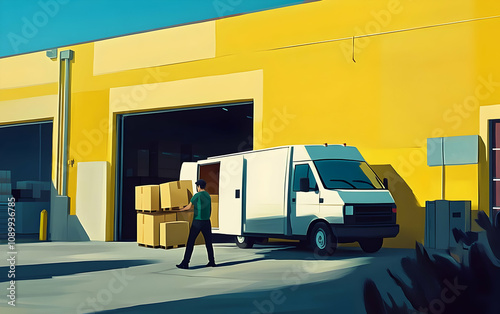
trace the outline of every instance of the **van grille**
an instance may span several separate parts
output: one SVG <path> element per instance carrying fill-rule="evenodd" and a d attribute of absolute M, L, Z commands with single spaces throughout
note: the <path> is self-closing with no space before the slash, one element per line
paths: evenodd
<path fill-rule="evenodd" d="M 396 224 L 396 213 L 392 213 L 392 208 L 396 206 L 390 204 L 383 205 L 354 205 L 353 215 L 344 215 L 345 220 L 343 224 L 362 225 L 385 224 Z"/>

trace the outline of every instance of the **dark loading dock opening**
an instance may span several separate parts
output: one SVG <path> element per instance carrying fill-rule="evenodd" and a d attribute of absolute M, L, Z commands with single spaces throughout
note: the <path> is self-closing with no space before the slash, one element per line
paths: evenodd
<path fill-rule="evenodd" d="M 15 199 L 15 223 L 14 227 L 16 235 L 16 241 L 38 241 L 40 221 L 40 212 L 45 208 L 50 218 L 50 197 L 52 186 L 51 178 L 52 166 L 52 131 L 53 125 L 52 121 L 9 125 L 0 127 L 0 141 L 2 148 L 0 156 L 0 243 L 8 238 L 8 200 L 12 195 Z"/>
<path fill-rule="evenodd" d="M 115 213 L 115 241 L 135 241 L 137 230 L 135 203 L 135 185 L 158 184 L 178 180 L 182 163 L 204 159 L 208 157 L 253 149 L 253 102 L 242 103 L 145 113 L 121 115 L 117 117 L 117 163 Z"/>

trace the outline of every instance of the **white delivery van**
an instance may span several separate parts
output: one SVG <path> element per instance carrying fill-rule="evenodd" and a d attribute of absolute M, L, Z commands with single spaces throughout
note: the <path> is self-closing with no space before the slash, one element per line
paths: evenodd
<path fill-rule="evenodd" d="M 180 179 L 196 181 L 203 178 L 207 183 L 207 192 L 220 195 L 217 221 L 212 221 L 212 231 L 217 234 L 234 235 L 238 246 L 244 248 L 252 247 L 253 243 L 260 238 L 279 238 L 300 240 L 308 244 L 320 255 L 332 255 L 339 243 L 358 242 L 365 252 L 377 252 L 382 246 L 383 238 L 394 237 L 399 233 L 399 227 L 396 223 L 396 205 L 392 196 L 355 147 L 340 145 L 323 145 L 295 145 L 258 150 L 213 157 L 195 162 L 186 162 L 182 165 Z"/>

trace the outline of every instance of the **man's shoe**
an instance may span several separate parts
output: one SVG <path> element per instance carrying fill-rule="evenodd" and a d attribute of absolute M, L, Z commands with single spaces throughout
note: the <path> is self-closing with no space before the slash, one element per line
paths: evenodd
<path fill-rule="evenodd" d="M 215 267 L 218 265 L 214 262 L 210 262 L 205 266 L 208 267 Z"/>
<path fill-rule="evenodd" d="M 189 266 L 185 264 L 181 263 L 181 264 L 176 265 L 177 268 L 184 269 L 189 269 Z"/>

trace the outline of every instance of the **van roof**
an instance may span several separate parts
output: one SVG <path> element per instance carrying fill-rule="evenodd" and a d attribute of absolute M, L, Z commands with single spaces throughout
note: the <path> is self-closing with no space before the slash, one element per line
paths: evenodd
<path fill-rule="evenodd" d="M 341 159 L 361 161 L 365 161 L 364 159 L 356 147 L 351 146 L 337 145 L 327 145 L 329 146 L 321 145 L 305 145 L 305 148 L 311 160 L 331 159 L 333 155 L 335 159 Z"/>
<path fill-rule="evenodd" d="M 333 155 L 340 159 L 346 159 L 364 161 L 364 159 L 356 147 L 352 146 L 346 146 L 339 144 L 329 145 L 322 145 L 315 144 L 311 145 L 290 145 L 280 146 L 256 150 L 239 152 L 230 154 L 209 157 L 206 159 L 213 159 L 223 157 L 233 156 L 245 154 L 262 151 L 267 151 L 286 148 L 288 149 L 292 147 L 306 149 L 312 160 L 325 159 L 329 158 Z"/>

